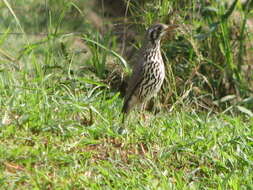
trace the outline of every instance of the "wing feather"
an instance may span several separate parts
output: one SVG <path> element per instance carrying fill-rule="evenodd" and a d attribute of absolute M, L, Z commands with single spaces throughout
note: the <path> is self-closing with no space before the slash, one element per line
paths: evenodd
<path fill-rule="evenodd" d="M 130 104 L 131 100 L 136 93 L 138 93 L 137 91 L 139 90 L 139 86 L 143 79 L 143 69 L 144 59 L 142 51 L 142 49 L 140 49 L 138 53 L 139 56 L 137 58 L 134 65 L 133 69 L 132 74 L 129 79 L 128 83 L 127 92 L 125 98 L 124 105 L 122 111 L 122 112 L 126 113 L 128 112 L 130 108 Z"/>

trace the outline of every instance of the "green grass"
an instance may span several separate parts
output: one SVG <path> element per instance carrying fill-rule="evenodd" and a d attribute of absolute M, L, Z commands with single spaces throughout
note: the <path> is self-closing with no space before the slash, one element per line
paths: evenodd
<path fill-rule="evenodd" d="M 252 151 L 252 135 L 253 121 L 244 122 L 242 118 L 234 118 L 227 116 L 200 116 L 194 113 L 176 112 L 172 114 L 159 114 L 155 117 L 151 115 L 151 122 L 133 122 L 128 126 L 129 134 L 120 136 L 115 130 L 120 120 L 116 114 L 108 111 L 104 116 L 108 119 L 108 123 L 95 116 L 96 122 L 90 126 L 81 125 L 76 121 L 65 121 L 66 117 L 58 118 L 62 120 L 57 123 L 51 119 L 51 125 L 40 125 L 40 129 L 34 130 L 33 121 L 19 126 L 15 124 L 1 127 L 1 155 L 0 159 L 2 163 L 1 170 L 1 180 L 2 188 L 37 188 L 42 189 L 46 187 L 54 189 L 72 189 L 84 187 L 92 189 L 119 189 L 123 186 L 127 189 L 166 189 L 170 188 L 181 189 L 249 189 L 253 188 L 251 171 L 253 166 Z M 110 105 L 118 112 L 120 105 L 119 102 Z M 68 116 L 74 114 L 70 112 Z"/>
<path fill-rule="evenodd" d="M 47 5 L 33 0 L 27 1 L 17 0 L 19 8 L 15 7 L 13 1 L 10 5 L 21 26 L 11 13 L 5 1 L 0 3 L 0 9 L 3 13 L 4 21 L 0 23 L 0 28 L 5 35 L 0 35 L 0 189 L 170 189 L 241 189 L 253 189 L 253 141 L 252 96 L 246 86 L 246 74 L 240 69 L 236 60 L 241 60 L 244 55 L 245 40 L 238 41 L 230 38 L 232 24 L 229 19 L 216 26 L 216 32 L 204 31 L 199 26 L 209 26 L 224 17 L 229 9 L 224 5 L 212 4 L 213 17 L 201 19 L 194 14 L 190 15 L 186 10 L 194 12 L 196 7 L 191 4 L 181 5 L 175 1 L 162 1 L 153 6 L 149 3 L 142 5 L 130 4 L 129 10 L 132 15 L 132 21 L 137 23 L 144 22 L 143 26 L 137 27 L 137 31 L 142 31 L 157 18 L 164 22 L 168 21 L 166 14 L 173 6 L 175 10 L 182 9 L 177 16 L 171 16 L 172 20 L 177 20 L 185 24 L 185 28 L 177 32 L 175 39 L 163 46 L 165 61 L 171 63 L 167 68 L 167 79 L 162 91 L 155 102 L 160 102 L 161 108 L 158 113 L 146 112 L 146 120 L 136 110 L 130 114 L 126 126 L 127 133 L 119 135 L 118 130 L 122 127 L 120 111 L 122 106 L 122 100 L 120 93 L 111 88 L 111 73 L 117 75 L 119 71 L 128 72 L 124 60 L 119 53 L 117 37 L 109 28 L 102 35 L 85 17 L 89 1 L 78 3 L 74 1 L 47 1 Z M 234 51 L 234 42 L 241 46 L 241 58 L 236 57 Z M 9 33 L 21 31 L 20 27 L 27 35 L 14 35 Z M 241 7 L 237 4 L 236 10 L 248 17 Z M 186 33 L 187 27 L 193 27 L 190 33 Z M 224 81 L 230 88 L 224 89 Z M 250 35 L 245 32 L 239 36 Z M 38 14 L 45 11 L 48 14 Z M 210 50 L 206 55 L 204 50 Z M 205 37 L 204 41 L 198 38 Z M 39 31 L 43 34 L 36 35 Z M 143 6 L 141 9 L 135 6 Z"/>

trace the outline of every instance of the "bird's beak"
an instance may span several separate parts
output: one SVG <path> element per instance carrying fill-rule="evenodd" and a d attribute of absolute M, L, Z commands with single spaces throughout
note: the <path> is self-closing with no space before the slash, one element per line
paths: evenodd
<path fill-rule="evenodd" d="M 167 25 L 169 26 L 164 30 L 167 32 L 171 31 L 179 27 L 179 25 L 175 24 L 171 25 Z"/>
<path fill-rule="evenodd" d="M 167 25 L 167 28 L 163 31 L 162 36 L 167 36 L 171 33 L 170 32 L 179 27 L 179 25 L 174 24 L 172 25 Z"/>

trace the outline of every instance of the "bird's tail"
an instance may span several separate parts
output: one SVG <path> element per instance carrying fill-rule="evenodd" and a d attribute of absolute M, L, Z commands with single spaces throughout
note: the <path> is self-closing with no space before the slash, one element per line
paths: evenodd
<path fill-rule="evenodd" d="M 122 120 L 122 124 L 124 124 L 125 120 L 125 113 L 123 113 Z"/>
<path fill-rule="evenodd" d="M 124 103 L 123 107 L 121 111 L 123 114 L 127 114 L 129 111 L 129 101 L 126 100 Z"/>
<path fill-rule="evenodd" d="M 123 114 L 122 123 L 124 123 L 125 119 L 127 116 L 132 106 L 132 98 L 130 97 L 126 97 L 125 102 L 124 100 L 124 104 L 121 111 Z"/>
<path fill-rule="evenodd" d="M 122 110 L 123 116 L 123 121 L 122 119 L 123 123 L 125 118 L 132 108 L 138 104 L 138 99 L 134 94 L 133 96 L 127 97 L 124 102 L 124 104 Z"/>

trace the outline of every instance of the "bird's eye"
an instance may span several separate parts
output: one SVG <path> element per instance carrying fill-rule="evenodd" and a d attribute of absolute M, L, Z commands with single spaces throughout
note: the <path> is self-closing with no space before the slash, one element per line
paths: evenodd
<path fill-rule="evenodd" d="M 150 39 L 152 40 L 156 40 L 157 38 L 158 33 L 157 32 L 156 30 L 151 30 L 150 33 Z"/>
<path fill-rule="evenodd" d="M 162 34 L 163 29 L 164 27 L 160 25 L 156 25 L 152 27 L 148 30 L 148 36 L 151 41 L 154 42 L 159 39 L 160 39 L 160 38 Z"/>
<path fill-rule="evenodd" d="M 160 33 L 161 33 L 162 29 L 162 27 L 160 25 L 157 29 L 157 32 Z"/>

